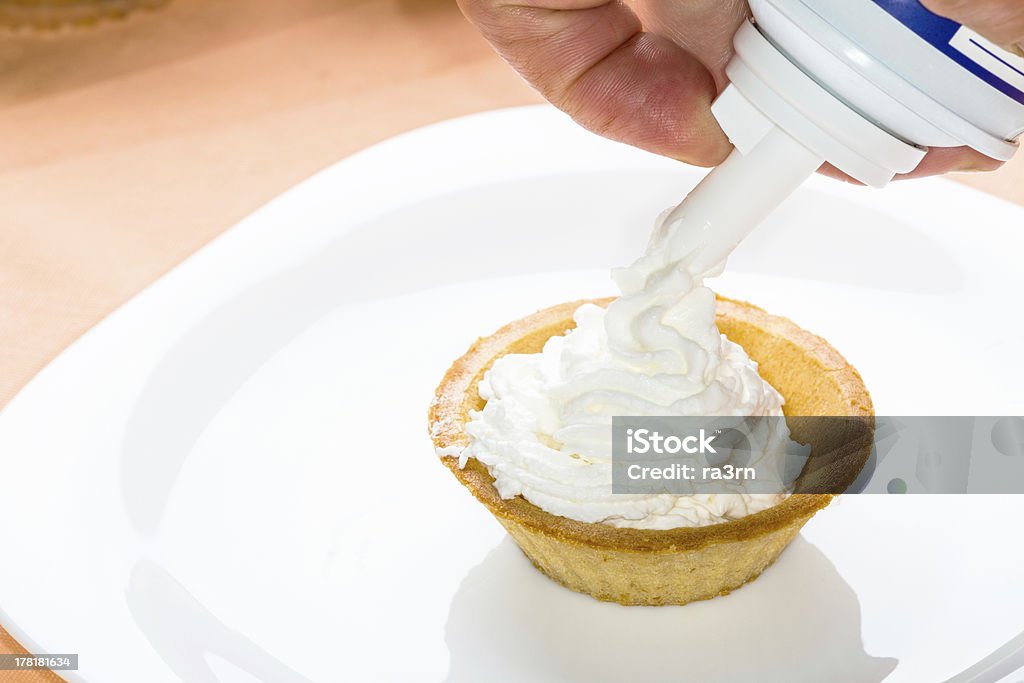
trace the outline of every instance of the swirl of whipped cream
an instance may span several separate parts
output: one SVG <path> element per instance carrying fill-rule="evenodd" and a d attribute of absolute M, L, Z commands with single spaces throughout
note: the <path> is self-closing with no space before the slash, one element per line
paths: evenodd
<path fill-rule="evenodd" d="M 502 497 L 521 496 L 550 513 L 585 522 L 598 522 L 620 527 L 660 529 L 711 524 L 741 517 L 777 504 L 785 494 L 612 494 L 611 417 L 623 415 L 670 416 L 782 416 L 783 397 L 757 374 L 757 366 L 739 346 L 726 339 L 715 326 L 715 294 L 703 284 L 704 278 L 720 273 L 731 245 L 710 244 L 696 233 L 707 226 L 695 226 L 666 212 L 659 220 L 646 254 L 629 267 L 613 271 L 621 296 L 605 309 L 587 304 L 575 312 L 576 327 L 563 336 L 551 338 L 540 353 L 505 356 L 496 361 L 480 383 L 479 392 L 487 402 L 482 410 L 472 413 L 466 428 L 472 440 L 460 455 L 462 465 L 471 456 L 486 464 Z M 698 264 L 709 262 L 708 249 L 722 252 L 709 269 Z"/>

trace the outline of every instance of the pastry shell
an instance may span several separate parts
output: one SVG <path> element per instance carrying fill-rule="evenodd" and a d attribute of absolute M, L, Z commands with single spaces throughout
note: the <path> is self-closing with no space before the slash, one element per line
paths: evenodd
<path fill-rule="evenodd" d="M 457 456 L 447 455 L 440 460 L 501 523 L 533 564 L 548 577 L 571 589 L 603 600 L 628 605 L 678 605 L 726 594 L 759 576 L 779 555 L 812 516 L 831 502 L 832 493 L 796 493 L 770 508 L 733 521 L 698 527 L 684 527 L 667 530 L 619 528 L 599 523 L 586 523 L 548 513 L 520 496 L 505 500 L 498 494 L 487 468 L 473 457 L 460 469 Z M 873 405 L 859 373 L 825 340 L 747 303 L 718 298 L 717 322 L 722 334 L 739 345 L 758 363 L 760 375 L 784 396 L 786 416 L 852 416 L 869 421 L 873 433 Z M 607 306 L 611 299 L 570 302 L 546 309 L 509 324 L 475 344 L 447 370 L 428 413 L 433 445 L 442 452 L 454 452 L 470 442 L 465 427 L 471 410 L 479 410 L 484 404 L 476 386 L 494 361 L 507 353 L 538 353 L 548 339 L 574 327 L 573 313 L 584 302 Z M 871 446 L 861 443 L 856 450 L 856 470 L 846 478 L 849 483 L 866 461 Z"/>

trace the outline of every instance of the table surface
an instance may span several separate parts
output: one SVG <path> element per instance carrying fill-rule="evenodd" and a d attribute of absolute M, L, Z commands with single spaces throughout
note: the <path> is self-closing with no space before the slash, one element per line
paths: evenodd
<path fill-rule="evenodd" d="M 497 57 L 447 0 L 174 0 L 163 9 L 92 28 L 43 34 L 0 32 L 0 196 L 4 210 L 0 223 L 0 407 L 73 340 L 132 296 L 250 212 L 307 176 L 366 146 L 417 126 L 468 113 L 542 100 Z M 1024 205 L 1024 154 L 996 173 L 955 176 L 957 180 Z M 50 672 L 0 672 L 0 683 L 61 680 Z M 25 651 L 0 628 L 0 653 Z"/>

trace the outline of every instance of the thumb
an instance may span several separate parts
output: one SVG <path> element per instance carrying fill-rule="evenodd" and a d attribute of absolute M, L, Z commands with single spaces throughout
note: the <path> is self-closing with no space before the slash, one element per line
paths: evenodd
<path fill-rule="evenodd" d="M 717 165 L 727 156 L 732 147 L 711 113 L 710 104 L 718 92 L 711 74 L 696 58 L 666 38 L 644 32 L 636 15 L 619 0 L 524 0 L 525 4 L 509 4 L 500 0 L 458 0 L 463 11 L 501 55 L 548 100 L 595 133 L 663 155 L 704 166 Z"/>

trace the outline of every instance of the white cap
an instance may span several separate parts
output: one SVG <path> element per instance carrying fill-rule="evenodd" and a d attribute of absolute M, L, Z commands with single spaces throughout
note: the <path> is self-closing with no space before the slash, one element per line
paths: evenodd
<path fill-rule="evenodd" d="M 883 128 L 867 119 L 820 85 L 792 62 L 762 34 L 754 23 L 748 22 L 741 27 L 734 39 L 736 54 L 726 69 L 731 83 L 721 94 L 711 109 L 725 132 L 741 154 L 746 154 L 775 128 L 782 130 L 820 158 L 829 162 L 852 177 L 870 186 L 883 187 L 898 173 L 910 172 L 917 166 L 928 150 L 900 139 Z"/>

